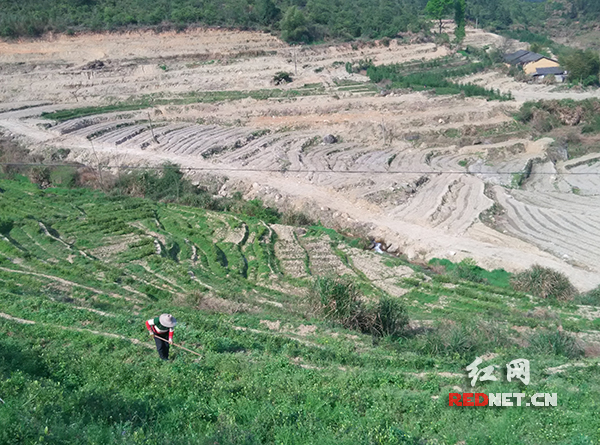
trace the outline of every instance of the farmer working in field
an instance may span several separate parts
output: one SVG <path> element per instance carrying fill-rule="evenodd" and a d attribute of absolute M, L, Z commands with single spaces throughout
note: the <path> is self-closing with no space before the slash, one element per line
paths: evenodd
<path fill-rule="evenodd" d="M 174 342 L 172 341 L 174 328 L 177 323 L 176 319 L 170 314 L 163 314 L 158 317 L 146 321 L 146 326 L 150 333 L 150 335 L 154 337 L 159 357 L 164 360 L 168 360 L 169 350 L 169 346 Z"/>

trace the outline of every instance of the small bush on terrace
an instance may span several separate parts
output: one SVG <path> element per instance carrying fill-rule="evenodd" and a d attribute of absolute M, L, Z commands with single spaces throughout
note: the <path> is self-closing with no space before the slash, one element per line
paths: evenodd
<path fill-rule="evenodd" d="M 511 286 L 515 290 L 529 293 L 538 297 L 554 299 L 561 301 L 572 300 L 577 293 L 575 288 L 563 273 L 539 265 L 535 265 L 530 268 L 513 276 L 511 280 Z"/>
<path fill-rule="evenodd" d="M 466 280 L 474 282 L 485 282 L 486 280 L 479 273 L 484 270 L 478 266 L 474 259 L 470 258 L 465 258 L 457 264 L 455 268 L 450 272 L 450 275 L 460 279 Z"/>
<path fill-rule="evenodd" d="M 488 271 L 478 266 L 473 258 L 466 258 L 458 263 L 453 263 L 446 259 L 441 259 L 433 258 L 428 264 L 432 271 L 438 274 L 446 274 L 444 275 L 435 275 L 433 280 L 444 282 L 451 282 L 456 279 L 469 281 L 479 283 L 490 284 L 494 286 L 506 288 L 510 288 L 510 278 L 511 274 L 502 269 L 496 269 Z"/>
<path fill-rule="evenodd" d="M 279 85 L 283 83 L 289 83 L 293 81 L 292 74 L 290 73 L 281 71 L 276 73 L 273 78 L 273 81 L 275 85 Z"/>
<path fill-rule="evenodd" d="M 510 347 L 512 343 L 505 329 L 501 328 L 498 324 L 481 321 L 477 323 L 461 322 L 448 321 L 448 322 L 438 324 L 423 335 L 418 338 L 417 347 L 422 353 L 432 356 L 443 355 L 450 356 L 457 355 L 462 356 L 476 354 L 483 354 L 487 352 L 499 350 Z"/>
<path fill-rule="evenodd" d="M 282 214 L 281 220 L 282 224 L 294 226 L 311 226 L 315 225 L 315 221 L 311 219 L 308 215 L 302 212 L 298 211 L 287 211 Z"/>
<path fill-rule="evenodd" d="M 373 328 L 377 335 L 382 336 L 397 336 L 403 333 L 408 325 L 409 319 L 404 306 L 398 298 L 384 297 L 380 299 L 375 312 L 376 316 Z"/>
<path fill-rule="evenodd" d="M 546 331 L 536 332 L 530 339 L 530 348 L 537 353 L 552 355 L 561 355 L 570 358 L 576 358 L 583 355 L 583 350 L 574 337 L 566 333 L 556 330 L 558 331 Z"/>
<path fill-rule="evenodd" d="M 366 316 L 360 293 L 354 283 L 350 281 L 338 278 L 322 277 L 317 277 L 313 283 L 310 294 L 311 304 L 315 312 L 322 314 L 325 318 L 339 323 L 348 328 L 362 330 L 368 323 L 365 319 Z"/>
<path fill-rule="evenodd" d="M 309 296 L 312 309 L 326 319 L 338 323 L 347 328 L 356 330 L 376 336 L 396 336 L 402 333 L 406 327 L 409 320 L 403 305 L 400 301 L 389 297 L 382 298 L 376 305 L 368 307 L 362 300 L 362 295 L 354 283 L 346 279 L 329 277 L 317 277 L 313 283 Z"/>
<path fill-rule="evenodd" d="M 13 220 L 9 219 L 2 217 L 4 218 L 0 218 L 0 233 L 4 236 L 8 236 L 10 232 L 13 228 L 14 224 Z"/>
<path fill-rule="evenodd" d="M 595 306 L 600 306 L 600 285 L 598 287 L 586 293 L 576 296 L 575 302 L 579 304 Z"/>

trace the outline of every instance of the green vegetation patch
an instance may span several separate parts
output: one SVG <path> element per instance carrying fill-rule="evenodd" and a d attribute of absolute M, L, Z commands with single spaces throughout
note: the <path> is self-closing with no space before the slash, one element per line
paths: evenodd
<path fill-rule="evenodd" d="M 420 273 L 404 281 L 413 289 L 397 298 L 387 294 L 363 275 L 340 278 L 295 278 L 286 274 L 274 229 L 260 215 L 209 210 L 176 202 L 185 194 L 176 166 L 148 177 L 149 191 L 141 192 L 144 179 L 135 179 L 135 194 L 124 185 L 107 193 L 84 188 L 50 187 L 43 189 L 21 176 L 0 180 L 0 312 L 28 321 L 0 318 L 0 443 L 79 443 L 322 444 L 489 443 L 509 445 L 539 443 L 597 443 L 597 400 L 600 395 L 597 358 L 584 356 L 570 329 L 592 332 L 598 323 L 576 316 L 577 307 L 568 304 L 548 306 L 549 301 L 519 293 L 505 286 L 506 277 L 500 272 L 485 272 L 471 262 L 420 265 Z M 481 392 L 557 392 L 559 407 L 544 409 L 449 409 L 448 394 L 456 385 L 467 391 L 465 367 L 484 354 L 498 354 L 487 363 L 500 367 L 519 357 L 531 361 L 531 382 L 525 389 L 498 373 L 499 382 L 481 382 Z M 201 354 L 201 358 L 173 346 L 169 363 L 160 361 L 146 332 L 143 321 L 166 311 L 178 317 L 174 341 Z M 352 265 L 349 244 L 363 242 L 321 226 L 309 226 L 300 241 L 321 237 Z M 324 283 L 319 294 L 336 317 L 313 313 L 307 295 L 319 279 Z M 359 314 L 374 322 L 366 328 L 340 323 Z M 384 273 L 408 262 L 403 258 L 385 257 Z M 249 213 L 265 211 L 264 207 L 249 203 Z M 552 374 L 550 369 L 565 365 L 562 372 Z M 436 275 L 435 268 L 444 267 L 444 275 Z M 575 359 L 584 366 L 568 366 Z M 565 332 L 556 335 L 561 322 Z"/>
<path fill-rule="evenodd" d="M 492 271 L 488 271 L 480 267 L 471 259 L 466 259 L 458 263 L 454 263 L 449 260 L 434 258 L 428 262 L 431 265 L 443 266 L 448 274 L 456 278 L 476 282 L 485 283 L 502 288 L 509 288 L 512 274 L 502 269 L 496 269 Z"/>
<path fill-rule="evenodd" d="M 391 82 L 390 88 L 410 88 L 416 91 L 429 90 L 441 95 L 452 94 L 462 94 L 467 97 L 474 96 L 486 97 L 491 100 L 498 100 L 505 101 L 514 99 L 510 93 L 506 94 L 472 84 L 461 84 L 453 82 L 449 79 L 483 71 L 499 61 L 501 56 L 496 52 L 489 54 L 484 51 L 469 48 L 469 50 L 477 60 L 471 62 L 469 57 L 464 59 L 464 63 L 458 59 L 458 67 L 456 59 L 444 58 L 437 62 L 423 62 L 421 66 L 396 64 L 375 66 L 371 64 L 366 71 L 371 81 L 378 83 L 384 81 Z"/>
<path fill-rule="evenodd" d="M 558 100 L 543 100 L 535 102 L 526 102 L 515 115 L 516 120 L 522 123 L 527 123 L 540 132 L 547 132 L 555 128 L 566 126 L 580 128 L 582 133 L 596 133 L 600 132 L 600 120 L 597 118 L 600 111 L 600 100 L 593 98 L 579 101 L 570 99 Z"/>
<path fill-rule="evenodd" d="M 57 112 L 46 112 L 42 113 L 42 117 L 59 121 L 63 121 L 75 118 L 107 113 L 139 110 L 149 108 L 160 105 L 184 105 L 196 103 L 211 103 L 249 98 L 260 100 L 266 100 L 274 98 L 279 98 L 286 99 L 298 97 L 324 94 L 324 90 L 320 87 L 316 88 L 303 88 L 290 90 L 272 89 L 268 89 L 244 91 L 220 91 L 194 92 L 181 96 L 170 98 L 166 98 L 147 96 L 141 98 L 103 106 L 74 108 L 56 111 Z"/>

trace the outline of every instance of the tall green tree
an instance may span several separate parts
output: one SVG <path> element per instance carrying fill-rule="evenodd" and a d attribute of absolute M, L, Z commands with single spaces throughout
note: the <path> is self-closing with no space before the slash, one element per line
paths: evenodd
<path fill-rule="evenodd" d="M 291 6 L 286 12 L 280 24 L 282 39 L 289 43 L 308 43 L 312 40 L 308 28 L 306 19 L 302 11 L 295 6 Z"/>
<path fill-rule="evenodd" d="M 259 0 L 256 5 L 256 11 L 258 18 L 259 24 L 266 26 L 270 25 L 278 20 L 281 12 L 279 8 L 274 4 L 272 0 Z"/>
<path fill-rule="evenodd" d="M 454 17 L 456 27 L 455 30 L 455 35 L 458 42 L 462 41 L 465 37 L 466 33 L 465 28 L 466 22 L 465 24 L 465 19 L 466 5 L 465 0 L 456 0 L 454 7 L 455 10 Z"/>
<path fill-rule="evenodd" d="M 600 57 L 598 53 L 592 50 L 573 50 L 560 57 L 560 64 L 569 72 L 569 80 L 576 82 L 581 82 L 585 84 L 597 84 L 600 70 Z"/>
<path fill-rule="evenodd" d="M 432 19 L 438 22 L 439 29 L 439 33 L 442 34 L 443 24 L 443 20 L 450 15 L 454 7 L 454 0 L 429 0 L 426 6 L 425 11 L 428 16 Z"/>

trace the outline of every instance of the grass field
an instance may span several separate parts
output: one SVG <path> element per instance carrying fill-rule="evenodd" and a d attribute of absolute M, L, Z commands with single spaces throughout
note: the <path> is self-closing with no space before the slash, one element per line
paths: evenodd
<path fill-rule="evenodd" d="M 103 193 L 89 189 L 39 188 L 20 176 L 12 180 L 0 180 L 0 319 L 0 444 L 114 444 L 595 444 L 600 442 L 600 364 L 592 338 L 598 340 L 599 318 L 587 316 L 580 306 L 546 301 L 511 290 L 506 271 L 487 272 L 469 263 L 421 265 L 357 249 L 349 238 L 319 226 L 303 230 L 295 228 L 284 250 L 280 227 L 250 217 Z M 394 292 L 407 308 L 412 327 L 399 337 L 377 338 L 335 325 L 310 314 L 306 294 L 323 259 L 341 266 L 328 272 L 354 281 L 368 301 Z M 558 393 L 558 407 L 448 407 L 448 393 L 472 390 L 464 368 L 483 354 L 500 369 L 517 357 L 531 360 L 531 383 L 509 382 L 499 370 L 499 381 L 478 383 L 478 392 Z M 203 354 L 201 358 L 174 348 L 171 362 L 161 362 L 145 330 L 144 321 L 166 311 L 179 318 L 174 341 Z M 363 264 L 377 264 L 373 273 Z M 397 270 L 411 272 L 394 278 Z M 292 263 L 303 266 L 293 273 Z"/>

